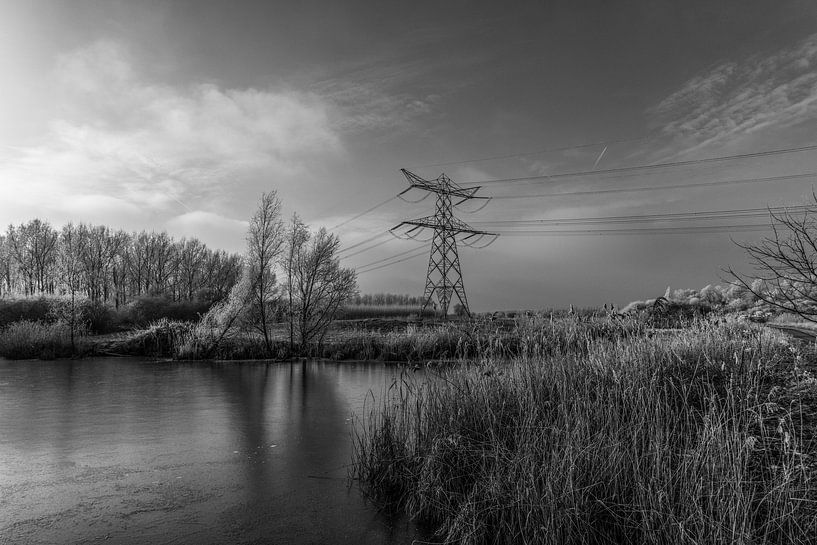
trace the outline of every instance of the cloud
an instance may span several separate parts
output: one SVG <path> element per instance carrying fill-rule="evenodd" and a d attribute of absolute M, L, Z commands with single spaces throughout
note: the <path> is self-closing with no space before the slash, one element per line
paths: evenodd
<path fill-rule="evenodd" d="M 341 79 L 328 80 L 314 85 L 315 91 L 336 106 L 338 114 L 333 124 L 341 131 L 353 133 L 367 131 L 409 129 L 413 122 L 429 115 L 440 100 L 440 96 L 434 93 L 424 94 L 394 91 L 389 84 L 389 78 L 375 78 L 368 81 Z"/>
<path fill-rule="evenodd" d="M 709 145 L 717 145 L 767 129 L 783 129 L 814 120 L 817 114 L 817 33 L 795 46 L 764 57 L 754 56 L 740 62 L 725 62 L 687 81 L 680 89 L 663 100 L 647 113 L 664 136 L 686 143 L 688 153 Z"/>
<path fill-rule="evenodd" d="M 90 194 L 67 197 L 62 206 L 66 213 L 73 215 L 74 221 L 80 221 L 84 218 L 93 217 L 98 221 L 108 225 L 116 226 L 126 224 L 132 224 L 135 220 L 144 216 L 144 210 L 138 206 L 127 201 L 105 195 Z"/>
<path fill-rule="evenodd" d="M 166 225 L 169 232 L 180 237 L 195 237 L 212 247 L 227 249 L 233 251 L 242 251 L 244 247 L 244 240 L 249 222 L 225 217 L 215 213 L 196 210 L 175 217 L 169 220 Z"/>
<path fill-rule="evenodd" d="M 52 81 L 58 114 L 35 145 L 0 148 L 0 187 L 5 192 L 0 212 L 14 217 L 16 210 L 38 209 L 59 215 L 88 214 L 87 221 L 100 221 L 100 194 L 128 208 L 166 216 L 180 211 L 206 208 L 221 212 L 240 184 L 254 184 L 260 179 L 286 180 L 305 175 L 313 162 L 342 152 L 342 143 L 331 119 L 331 105 L 314 93 L 288 89 L 225 88 L 214 83 L 198 82 L 186 85 L 170 85 L 149 81 L 141 75 L 138 61 L 116 42 L 101 41 L 58 57 Z"/>

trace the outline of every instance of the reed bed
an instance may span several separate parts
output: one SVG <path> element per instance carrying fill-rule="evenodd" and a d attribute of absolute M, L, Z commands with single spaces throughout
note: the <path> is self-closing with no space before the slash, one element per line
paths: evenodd
<path fill-rule="evenodd" d="M 562 324 L 533 322 L 522 325 L 515 336 L 520 344 L 512 361 L 490 356 L 439 371 L 422 381 L 407 372 L 394 386 L 382 405 L 362 417 L 356 430 L 354 476 L 371 499 L 385 509 L 402 510 L 437 533 L 436 539 L 448 543 L 674 543 L 703 544 L 814 543 L 817 538 L 817 486 L 814 461 L 815 383 L 807 368 L 814 355 L 788 343 L 779 333 L 733 324 L 714 326 L 701 321 L 677 333 L 649 336 L 636 325 L 585 325 L 572 320 Z"/>
<path fill-rule="evenodd" d="M 11 359 L 54 359 L 60 357 L 68 357 L 81 353 L 84 349 L 84 343 L 79 333 L 76 333 L 74 348 L 71 342 L 71 332 L 69 326 L 62 322 L 56 322 L 30 321 L 24 320 L 13 322 L 0 329 L 0 357 Z"/>
<path fill-rule="evenodd" d="M 346 331 L 344 335 L 327 343 L 323 352 L 324 357 L 340 360 L 347 359 L 377 360 L 408 363 L 425 363 L 430 361 L 501 360 L 524 356 L 533 350 L 542 353 L 570 351 L 578 353 L 585 351 L 593 339 L 626 337 L 639 334 L 644 330 L 639 322 L 607 319 L 591 320 L 571 319 L 555 320 L 543 317 L 530 317 L 512 321 L 494 321 L 489 319 L 443 322 L 429 326 L 408 324 L 403 330 L 381 332 L 364 329 Z"/>

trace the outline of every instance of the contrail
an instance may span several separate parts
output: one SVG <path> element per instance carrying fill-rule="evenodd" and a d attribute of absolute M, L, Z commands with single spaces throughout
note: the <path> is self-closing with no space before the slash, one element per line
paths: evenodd
<path fill-rule="evenodd" d="M 608 148 L 606 145 L 596 160 L 593 166 L 594 170 L 595 169 L 606 152 Z"/>

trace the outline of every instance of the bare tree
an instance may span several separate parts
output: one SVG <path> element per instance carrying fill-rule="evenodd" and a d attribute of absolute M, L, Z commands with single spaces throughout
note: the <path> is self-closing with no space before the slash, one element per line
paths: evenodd
<path fill-rule="evenodd" d="M 753 244 L 735 243 L 748 253 L 755 273 L 751 275 L 740 274 L 731 268 L 727 270 L 734 285 L 740 286 L 762 301 L 783 310 L 794 313 L 811 322 L 817 322 L 817 195 L 813 195 L 813 202 L 794 211 L 790 209 L 769 209 L 772 234 Z"/>
<path fill-rule="evenodd" d="M 121 232 L 114 232 L 106 226 L 96 226 L 81 224 L 78 227 L 78 236 L 84 239 L 83 245 L 78 246 L 85 276 L 85 287 L 88 295 L 92 302 L 97 303 L 103 302 L 107 297 L 109 290 L 110 271 L 115 259 L 126 243 L 128 236 Z"/>
<path fill-rule="evenodd" d="M 271 353 L 270 327 L 273 315 L 273 307 L 277 293 L 275 276 L 273 268 L 283 249 L 283 223 L 281 219 L 281 203 L 275 191 L 262 194 L 258 209 L 251 219 L 247 236 L 249 273 L 252 281 L 251 297 L 254 326 L 263 334 L 267 353 Z"/>
<path fill-rule="evenodd" d="M 356 274 L 353 269 L 341 268 L 337 254 L 339 239 L 322 228 L 317 233 L 296 247 L 291 274 L 291 281 L 288 287 L 292 294 L 301 351 L 305 349 L 312 342 L 322 343 L 328 328 L 342 304 L 357 293 Z"/>
<path fill-rule="evenodd" d="M 54 287 L 50 277 L 56 261 L 56 247 L 58 234 L 49 224 L 38 219 L 34 219 L 16 228 L 9 226 L 7 234 L 11 254 L 24 278 L 24 294 L 31 295 L 47 291 L 52 292 Z"/>
<path fill-rule="evenodd" d="M 0 297 L 4 295 L 6 292 L 11 293 L 13 289 L 12 286 L 12 267 L 11 256 L 9 251 L 9 247 L 7 243 L 7 239 L 4 235 L 0 235 Z"/>
<path fill-rule="evenodd" d="M 189 300 L 193 300 L 195 291 L 200 287 L 201 279 L 201 272 L 204 266 L 206 255 L 206 247 L 197 239 L 193 238 L 188 240 L 184 239 L 179 242 L 179 269 L 180 293 Z"/>
<path fill-rule="evenodd" d="M 290 352 L 294 351 L 295 308 L 294 305 L 294 294 L 293 285 L 294 269 L 296 258 L 302 252 L 303 246 L 310 238 L 310 234 L 307 227 L 297 214 L 293 214 L 290 224 L 286 234 L 286 252 L 284 266 L 287 275 L 286 288 L 288 303 L 289 343 Z"/>
<path fill-rule="evenodd" d="M 70 298 L 63 318 L 67 319 L 70 330 L 72 352 L 76 352 L 75 334 L 79 320 L 79 313 L 76 300 L 76 294 L 81 288 L 84 274 L 81 256 L 83 254 L 86 241 L 79 228 L 70 223 L 63 227 L 60 237 L 60 246 L 57 259 L 57 266 L 61 280 Z"/>

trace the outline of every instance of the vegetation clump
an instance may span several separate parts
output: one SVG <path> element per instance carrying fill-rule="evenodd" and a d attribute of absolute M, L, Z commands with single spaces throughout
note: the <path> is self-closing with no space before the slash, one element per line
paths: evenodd
<path fill-rule="evenodd" d="M 778 333 L 735 322 L 716 326 L 699 320 L 686 329 L 658 336 L 645 335 L 638 325 L 614 328 L 577 326 L 577 319 L 561 324 L 531 323 L 527 335 L 518 335 L 520 346 L 512 361 L 492 357 L 441 370 L 437 375 L 419 382 L 405 374 L 382 405 L 363 417 L 357 432 L 354 475 L 374 501 L 386 508 L 403 510 L 422 523 L 431 525 L 446 543 L 809 543 L 817 533 L 817 488 L 813 438 L 815 399 L 802 394 L 816 385 L 805 364 L 815 356 L 791 345 Z"/>

